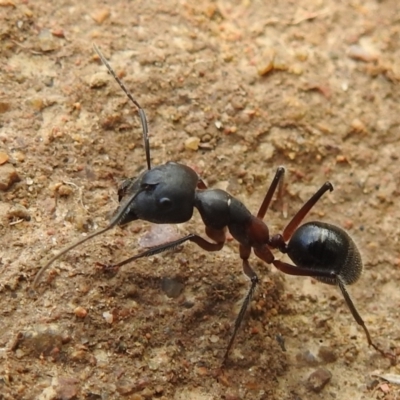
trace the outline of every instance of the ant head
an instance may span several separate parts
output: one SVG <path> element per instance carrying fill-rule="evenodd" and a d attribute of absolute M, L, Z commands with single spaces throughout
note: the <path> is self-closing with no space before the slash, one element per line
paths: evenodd
<path fill-rule="evenodd" d="M 135 220 L 140 219 L 159 224 L 166 223 L 182 223 L 187 221 L 192 217 L 195 193 L 199 178 L 195 172 L 190 168 L 184 165 L 171 162 L 167 163 L 144 172 L 137 178 L 133 180 L 129 179 L 122 184 L 118 192 L 119 196 L 120 204 L 115 213 L 121 215 L 117 224 L 122 225 Z"/>

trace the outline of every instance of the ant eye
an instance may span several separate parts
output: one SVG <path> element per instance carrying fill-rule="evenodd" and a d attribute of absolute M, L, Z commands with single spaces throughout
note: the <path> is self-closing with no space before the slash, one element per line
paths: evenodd
<path fill-rule="evenodd" d="M 153 191 L 156 186 L 157 185 L 149 184 L 142 184 L 141 187 L 143 190 L 149 192 L 149 191 Z"/>
<path fill-rule="evenodd" d="M 166 209 L 170 207 L 172 202 L 171 201 L 169 198 L 164 198 L 166 197 L 159 199 L 159 204 L 162 208 Z"/>

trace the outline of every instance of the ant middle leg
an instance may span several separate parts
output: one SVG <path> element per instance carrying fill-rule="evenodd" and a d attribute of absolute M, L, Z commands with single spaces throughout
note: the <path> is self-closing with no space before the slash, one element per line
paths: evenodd
<path fill-rule="evenodd" d="M 251 251 L 251 246 L 245 246 L 240 244 L 239 248 L 240 256 L 243 262 L 243 271 L 246 276 L 250 279 L 251 284 L 249 289 L 243 302 L 240 310 L 235 320 L 234 329 L 224 355 L 222 365 L 226 364 L 229 354 L 235 340 L 238 331 L 244 318 L 246 312 L 255 291 L 256 287 L 259 282 L 259 279 L 256 273 L 252 268 L 249 263 L 248 259 L 250 255 Z"/>

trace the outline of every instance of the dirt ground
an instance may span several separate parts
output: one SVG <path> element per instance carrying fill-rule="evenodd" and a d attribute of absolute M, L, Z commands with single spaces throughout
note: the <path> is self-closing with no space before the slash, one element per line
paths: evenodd
<path fill-rule="evenodd" d="M 148 114 L 153 165 L 175 160 L 194 168 L 210 186 L 225 189 L 256 213 L 278 165 L 287 169 L 283 204 L 274 203 L 266 218 L 271 233 L 279 233 L 305 200 L 329 179 L 336 189 L 323 197 L 307 218 L 333 223 L 347 230 L 359 246 L 366 267 L 360 280 L 348 289 L 375 342 L 394 356 L 400 354 L 399 314 L 400 304 L 400 210 L 397 206 L 400 138 L 400 4 L 399 0 L 363 1 L 172 1 L 38 1 L 0 0 L 0 215 L 1 221 L 0 266 L 0 399 L 171 399 L 175 400 L 248 399 L 400 399 L 399 365 L 368 346 L 363 330 L 355 323 L 338 289 L 309 278 L 286 276 L 252 256 L 251 261 L 261 280 L 228 362 L 222 370 L 221 363 L 239 307 L 249 284 L 242 272 L 237 243 L 230 239 L 222 251 L 209 254 L 192 244 L 126 265 L 115 276 L 100 269 L 99 263 L 111 264 L 143 250 L 147 242 L 193 232 L 203 234 L 203 225 L 197 211 L 191 221 L 168 232 L 141 220 L 116 228 L 66 254 L 47 271 L 37 291 L 31 285 L 42 264 L 66 245 L 106 224 L 118 204 L 117 189 L 124 178 L 137 176 L 146 166 L 138 113 L 97 58 L 91 44 L 96 43 Z"/>

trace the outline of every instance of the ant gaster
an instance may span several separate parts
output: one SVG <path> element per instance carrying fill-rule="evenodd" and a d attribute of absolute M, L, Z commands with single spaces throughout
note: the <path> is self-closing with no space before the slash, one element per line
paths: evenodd
<path fill-rule="evenodd" d="M 208 241 L 196 234 L 189 234 L 177 240 L 153 247 L 110 267 L 116 268 L 143 257 L 148 257 L 175 247 L 187 241 L 193 242 L 206 251 L 218 251 L 225 245 L 227 229 L 239 245 L 239 252 L 245 274 L 250 280 L 251 284 L 235 322 L 232 334 L 223 359 L 225 363 L 258 282 L 258 276 L 249 264 L 249 258 L 252 249 L 257 257 L 287 274 L 299 276 L 309 276 L 325 283 L 338 286 L 356 322 L 363 328 L 369 345 L 384 355 L 387 355 L 372 342 L 368 329 L 347 292 L 346 286 L 354 283 L 359 279 L 363 267 L 360 254 L 354 242 L 346 232 L 337 226 L 317 221 L 300 224 L 312 208 L 325 193 L 333 190 L 332 184 L 327 182 L 301 207 L 284 229 L 282 234 L 270 235 L 269 230 L 263 220 L 278 186 L 282 183 L 285 171 L 283 167 L 278 168 L 256 217 L 238 200 L 224 190 L 208 188 L 192 168 L 178 163 L 170 162 L 151 168 L 147 119 L 144 111 L 115 73 L 95 44 L 94 48 L 103 63 L 125 93 L 138 109 L 143 131 L 143 137 L 147 163 L 147 169 L 136 178 L 126 180 L 119 189 L 119 204 L 108 226 L 93 233 L 64 249 L 44 265 L 36 276 L 33 285 L 37 286 L 43 274 L 53 262 L 72 249 L 116 226 L 140 219 L 158 224 L 181 223 L 190 221 L 194 208 L 198 209 L 205 227 L 205 233 L 213 242 Z M 272 248 L 288 255 L 294 264 L 288 263 L 275 259 Z"/>

